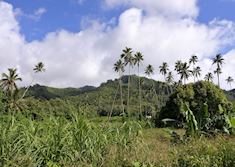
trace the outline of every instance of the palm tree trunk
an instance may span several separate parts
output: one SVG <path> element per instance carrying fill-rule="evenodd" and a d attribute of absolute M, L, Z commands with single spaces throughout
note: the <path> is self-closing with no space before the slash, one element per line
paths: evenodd
<path fill-rule="evenodd" d="M 115 94 L 112 105 L 111 112 L 109 114 L 108 122 L 110 122 L 110 119 L 112 115 L 113 111 L 114 105 L 116 98 L 119 88 L 119 84 L 118 83 L 118 87 L 115 93 Z"/>
<path fill-rule="evenodd" d="M 123 117 L 125 113 L 124 112 L 123 98 L 122 91 L 122 78 L 121 80 L 122 76 L 121 71 L 120 73 L 119 83 L 120 87 L 120 94 L 121 98 L 120 96 L 121 101 L 121 105 L 123 113 Z"/>
<path fill-rule="evenodd" d="M 127 108 L 128 118 L 130 115 L 129 107 L 130 95 L 130 64 L 129 66 L 129 70 L 128 83 L 128 95 L 127 104 Z"/>
<path fill-rule="evenodd" d="M 139 87 L 139 116 L 142 121 L 142 115 L 141 102 L 141 86 L 140 81 L 139 68 L 139 64 L 138 67 L 138 73 Z"/>
<path fill-rule="evenodd" d="M 220 87 L 219 74 L 220 73 L 217 73 L 218 83 L 219 88 Z"/>
<path fill-rule="evenodd" d="M 33 83 L 34 82 L 34 78 L 33 78 L 29 86 L 27 87 L 22 96 L 20 99 L 21 100 L 24 98 L 30 87 Z"/>
<path fill-rule="evenodd" d="M 157 95 L 154 82 L 151 78 L 152 81 L 152 84 L 153 88 L 152 89 L 154 94 L 155 100 L 158 102 L 156 102 L 158 105 L 158 109 L 160 105 L 159 101 L 160 102 Z"/>

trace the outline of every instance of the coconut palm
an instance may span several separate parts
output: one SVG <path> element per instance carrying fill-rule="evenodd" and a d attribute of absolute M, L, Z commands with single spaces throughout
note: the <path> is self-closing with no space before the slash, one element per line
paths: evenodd
<path fill-rule="evenodd" d="M 169 72 L 166 78 L 166 82 L 169 84 L 172 84 L 174 81 L 173 73 L 171 72 Z"/>
<path fill-rule="evenodd" d="M 139 89 L 139 111 L 141 117 L 141 112 L 142 114 L 141 109 L 141 84 L 139 71 L 140 63 L 144 60 L 143 55 L 141 52 L 137 52 L 134 56 L 134 64 L 137 65 L 138 69 L 138 75 Z"/>
<path fill-rule="evenodd" d="M 152 74 L 154 74 L 154 69 L 152 65 L 148 65 L 145 70 L 145 74 L 149 77 L 151 77 Z"/>
<path fill-rule="evenodd" d="M 43 63 L 42 62 L 38 62 L 40 63 L 36 64 L 34 69 L 32 70 L 36 73 L 38 73 L 45 72 L 45 68 Z M 33 78 L 29 86 L 27 87 L 22 96 L 21 99 L 23 99 L 30 87 L 33 83 L 34 82 L 34 78 Z"/>
<path fill-rule="evenodd" d="M 114 65 L 114 71 L 118 73 L 119 73 L 119 80 L 120 92 L 121 104 L 123 112 L 124 115 L 124 107 L 123 103 L 122 90 L 122 75 L 125 70 L 124 67 L 124 62 L 123 64 L 122 60 L 118 60 Z"/>
<path fill-rule="evenodd" d="M 209 82 L 213 82 L 213 74 L 209 72 L 209 73 L 206 74 L 204 78 L 205 80 Z"/>
<path fill-rule="evenodd" d="M 189 61 L 189 65 L 193 64 L 193 69 L 194 67 L 194 66 L 198 61 L 198 57 L 196 55 L 192 55 Z"/>
<path fill-rule="evenodd" d="M 190 77 L 191 73 L 191 70 L 189 70 L 189 65 L 187 63 L 183 63 L 181 68 L 178 73 L 180 74 L 181 81 L 182 80 L 184 80 L 184 84 L 186 84 L 186 80 Z"/>
<path fill-rule="evenodd" d="M 2 88 L 6 96 L 10 99 L 12 99 L 13 98 L 15 93 L 17 92 L 18 88 L 16 84 L 17 81 L 22 81 L 22 80 L 17 73 L 17 69 L 13 68 L 9 68 L 8 71 L 9 73 L 8 74 L 4 73 L 2 74 L 1 85 Z"/>
<path fill-rule="evenodd" d="M 171 85 L 172 84 L 174 83 L 174 79 L 173 74 L 172 72 L 168 72 L 168 74 L 166 78 L 166 82 Z M 172 92 L 172 87 L 170 87 L 170 91 Z M 168 92 L 169 92 L 168 86 L 167 88 Z"/>
<path fill-rule="evenodd" d="M 214 74 L 217 74 L 218 84 L 219 88 L 220 86 L 220 80 L 219 82 L 220 78 L 219 77 L 222 72 L 221 69 L 221 67 L 217 67 L 215 71 L 214 70 Z"/>
<path fill-rule="evenodd" d="M 6 107 L 7 111 L 10 107 L 11 110 L 13 107 L 17 109 L 20 109 L 20 107 L 17 102 L 18 88 L 16 82 L 18 81 L 22 81 L 22 80 L 17 73 L 17 69 L 11 68 L 9 69 L 8 70 L 9 74 L 4 73 L 2 74 L 2 78 L 0 82 L 1 84 L 1 86 L 7 99 L 6 98 L 7 109 Z"/>
<path fill-rule="evenodd" d="M 226 80 L 229 85 L 230 85 L 230 89 L 232 89 L 232 85 L 231 85 L 233 81 L 234 83 L 234 80 L 230 75 Z"/>
<path fill-rule="evenodd" d="M 40 61 L 37 65 L 36 64 L 34 69 L 32 69 L 36 72 L 35 73 L 41 72 L 45 72 L 45 68 L 43 63 L 41 62 Z"/>
<path fill-rule="evenodd" d="M 195 68 L 194 68 L 192 72 L 192 74 L 194 78 L 194 84 L 195 82 L 195 78 L 199 79 L 197 78 L 201 76 L 201 71 L 202 71 L 200 67 L 199 66 Z"/>
<path fill-rule="evenodd" d="M 160 66 L 159 65 L 160 71 L 160 72 L 163 76 L 164 74 L 164 78 L 166 82 L 166 75 L 169 69 L 168 68 L 168 64 L 166 62 L 162 62 L 164 63 Z"/>
<path fill-rule="evenodd" d="M 151 77 L 154 73 L 154 69 L 152 65 L 148 65 L 145 70 L 145 73 L 150 79 Z M 153 93 L 155 96 L 156 98 L 157 96 L 157 94 L 156 93 L 154 81 L 152 79 L 152 85 Z"/>
<path fill-rule="evenodd" d="M 178 72 L 181 70 L 182 66 L 183 63 L 179 60 L 175 63 L 175 71 Z"/>
<path fill-rule="evenodd" d="M 177 60 L 179 61 L 176 61 L 175 66 L 175 70 L 179 75 L 179 71 L 180 71 L 182 67 L 182 63 L 183 64 L 181 60 Z M 180 79 L 179 82 L 181 82 Z"/>
<path fill-rule="evenodd" d="M 130 74 L 130 70 L 132 66 L 133 68 L 134 61 L 134 57 L 132 55 L 133 52 L 131 48 L 126 47 L 123 51 L 122 55 L 121 53 L 121 58 L 124 59 L 125 66 L 129 65 L 128 66 L 129 70 L 128 83 L 128 94 L 127 105 L 128 117 L 129 115 L 129 111 L 130 95 L 130 76 L 131 78 Z"/>
<path fill-rule="evenodd" d="M 220 81 L 219 76 L 222 72 L 222 68 L 221 70 L 222 64 L 224 64 L 224 59 L 223 59 L 221 54 L 217 54 L 215 58 L 213 60 L 213 64 L 212 65 L 216 64 L 217 66 L 217 68 L 214 73 L 217 74 L 218 84 L 219 88 L 220 86 Z"/>

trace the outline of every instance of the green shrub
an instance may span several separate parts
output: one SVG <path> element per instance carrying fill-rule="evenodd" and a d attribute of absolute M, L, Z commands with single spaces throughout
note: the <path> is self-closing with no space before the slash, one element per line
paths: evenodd
<path fill-rule="evenodd" d="M 231 128 L 228 117 L 232 112 L 233 107 L 231 103 L 227 99 L 222 90 L 221 90 L 216 86 L 211 83 L 202 81 L 194 84 L 185 85 L 177 88 L 175 93 L 171 95 L 165 107 L 161 111 L 158 118 L 156 119 L 156 123 L 158 126 L 162 126 L 161 120 L 166 119 L 173 119 L 183 123 L 186 122 L 184 112 L 182 112 L 182 104 L 187 104 L 195 117 L 198 124 L 199 129 L 207 132 L 211 131 L 215 131 L 216 129 L 228 132 Z"/>

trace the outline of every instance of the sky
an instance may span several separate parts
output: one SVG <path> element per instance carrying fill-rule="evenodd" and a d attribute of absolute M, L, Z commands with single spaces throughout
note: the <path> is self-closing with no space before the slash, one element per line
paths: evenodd
<path fill-rule="evenodd" d="M 163 80 L 163 76 L 159 72 L 159 67 L 163 62 L 167 62 L 170 66 L 170 70 L 174 70 L 174 63 L 178 60 L 187 61 L 195 53 L 199 59 L 198 65 L 202 68 L 202 75 L 200 79 L 203 79 L 205 74 L 215 70 L 211 59 L 220 52 L 225 60 L 221 77 L 222 88 L 229 89 L 229 85 L 224 80 L 229 76 L 235 77 L 235 0 L 166 0 L 162 1 L 158 0 L 54 0 L 2 0 L 0 3 L 0 48 L 1 52 L 0 57 L 1 61 L 0 68 L 0 72 L 7 72 L 8 68 L 16 67 L 23 80 L 19 86 L 26 86 L 30 84 L 33 79 L 35 83 L 56 87 L 80 87 L 86 85 L 92 85 L 97 86 L 108 79 L 118 77 L 113 71 L 113 64 L 118 60 L 123 49 L 127 46 L 133 48 L 134 52 L 139 51 L 143 53 L 145 60 L 141 66 L 141 75 L 144 75 L 144 69 L 148 64 L 152 64 L 155 70 L 154 79 Z M 35 64 L 40 61 L 44 62 L 46 68 L 46 72 L 41 74 L 35 74 L 32 70 Z M 136 73 L 137 69 L 133 68 L 131 73 Z M 176 81 L 179 77 L 174 72 Z M 214 79 L 216 83 L 216 76 Z"/>

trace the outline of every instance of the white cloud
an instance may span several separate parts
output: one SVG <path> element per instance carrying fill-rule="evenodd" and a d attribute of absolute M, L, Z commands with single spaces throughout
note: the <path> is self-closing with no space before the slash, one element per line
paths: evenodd
<path fill-rule="evenodd" d="M 193 18 L 194 14 L 186 12 L 189 17 L 172 17 L 166 16 L 164 12 L 156 14 L 146 15 L 141 7 L 131 8 L 126 10 L 120 15 L 118 23 L 115 27 L 109 23 L 100 23 L 97 21 L 92 21 L 90 25 L 80 32 L 74 33 L 63 30 L 47 34 L 45 38 L 41 41 L 35 41 L 27 43 L 19 32 L 19 26 L 17 22 L 11 5 L 4 2 L 0 2 L 0 45 L 1 53 L 0 57 L 3 61 L 0 70 L 2 71 L 11 66 L 15 66 L 19 68 L 20 72 L 24 79 L 24 84 L 28 84 L 34 75 L 32 69 L 34 64 L 40 61 L 45 63 L 47 70 L 44 74 L 37 76 L 36 82 L 52 86 L 63 87 L 72 86 L 77 87 L 89 84 L 96 85 L 117 75 L 112 71 L 114 62 L 118 59 L 122 49 L 126 46 L 132 47 L 136 51 L 142 51 L 145 57 L 145 61 L 141 70 L 148 64 L 152 64 L 157 71 L 159 66 L 164 61 L 168 62 L 171 66 L 172 71 L 176 60 L 180 59 L 187 62 L 189 58 L 192 54 L 197 54 L 200 60 L 199 64 L 203 70 L 203 75 L 209 71 L 213 72 L 210 57 L 216 54 L 222 49 L 232 44 L 235 40 L 235 26 L 233 22 L 224 20 L 212 20 L 208 25 L 199 23 Z M 225 55 L 226 63 L 223 69 L 223 76 L 221 76 L 223 80 L 229 74 L 235 78 L 233 56 L 234 50 Z M 163 77 L 156 71 L 154 79 L 162 79 Z M 197 9 L 196 2 L 191 0 L 194 9 Z M 224 88 L 228 88 L 227 84 L 222 83 Z M 151 2 L 146 0 L 146 5 Z M 180 10 L 177 7 L 176 11 Z"/>
<path fill-rule="evenodd" d="M 135 7 L 143 9 L 147 12 L 157 14 L 155 13 L 162 14 L 168 16 L 185 16 L 196 17 L 198 14 L 198 8 L 196 4 L 197 2 L 197 0 L 163 0 L 165 1 L 157 0 L 104 0 L 105 3 L 108 7 L 113 8 L 114 8 L 120 5 L 124 6 Z"/>
<path fill-rule="evenodd" d="M 17 17 L 24 17 L 30 19 L 34 21 L 40 21 L 41 17 L 47 12 L 46 8 L 41 7 L 35 10 L 34 11 L 32 14 L 28 14 L 23 11 L 22 9 L 18 8 L 17 7 L 14 11 L 14 15 Z"/>

